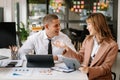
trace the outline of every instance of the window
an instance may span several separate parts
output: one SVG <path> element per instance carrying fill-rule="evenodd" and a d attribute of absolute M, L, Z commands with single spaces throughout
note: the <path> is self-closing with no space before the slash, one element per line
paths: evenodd
<path fill-rule="evenodd" d="M 116 23 L 117 17 L 117 9 L 115 10 L 114 8 L 118 8 L 116 7 L 117 5 L 118 0 L 117 2 L 117 0 L 113 1 L 114 0 L 28 0 L 28 7 L 29 11 L 28 12 L 29 24 L 41 24 L 41 20 L 44 15 L 50 13 L 52 13 L 57 14 L 61 21 L 61 25 L 62 29 L 65 28 L 71 28 L 79 30 L 83 30 L 85 28 L 83 28 L 86 24 L 85 20 L 89 14 L 99 12 L 103 13 L 106 17 L 107 20 L 110 25 L 112 24 L 113 30 L 116 33 L 114 34 L 116 37 L 117 32 L 116 34 L 117 28 L 117 21 Z"/>
<path fill-rule="evenodd" d="M 46 14 L 47 10 L 46 9 L 46 4 L 45 0 L 27 0 L 28 6 L 28 23 L 30 30 L 34 29 L 32 30 L 38 30 L 42 28 L 38 28 L 42 26 L 42 19 Z"/>

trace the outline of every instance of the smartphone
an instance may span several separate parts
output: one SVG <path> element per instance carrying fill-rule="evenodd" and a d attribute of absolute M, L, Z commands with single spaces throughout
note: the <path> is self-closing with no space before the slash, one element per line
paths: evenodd
<path fill-rule="evenodd" d="M 69 73 L 74 71 L 76 70 L 70 69 L 68 70 L 63 70 L 63 72 Z"/>
<path fill-rule="evenodd" d="M 18 63 L 16 62 L 11 62 L 5 67 L 16 67 L 14 66 Z"/>
<path fill-rule="evenodd" d="M 70 69 L 62 67 L 53 67 L 50 69 L 62 72 L 66 72 L 67 73 L 75 71 L 74 69 Z"/>

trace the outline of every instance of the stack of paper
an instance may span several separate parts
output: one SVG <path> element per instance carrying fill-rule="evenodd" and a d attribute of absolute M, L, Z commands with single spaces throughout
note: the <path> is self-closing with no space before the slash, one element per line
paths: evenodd
<path fill-rule="evenodd" d="M 23 63 L 23 60 L 0 60 L 0 67 L 22 67 Z"/>

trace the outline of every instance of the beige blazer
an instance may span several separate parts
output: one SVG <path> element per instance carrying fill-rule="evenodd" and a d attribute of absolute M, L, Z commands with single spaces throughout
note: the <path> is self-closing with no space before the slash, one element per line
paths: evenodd
<path fill-rule="evenodd" d="M 111 68 L 115 60 L 118 53 L 118 46 L 116 42 L 112 40 L 111 41 L 110 43 L 109 43 L 105 41 L 103 41 L 100 45 L 100 47 L 96 55 L 92 61 L 89 67 L 89 71 L 88 74 L 89 74 L 88 76 L 89 80 L 112 80 L 111 72 Z M 88 38 L 88 36 L 84 41 L 82 47 L 78 53 L 77 53 L 73 51 L 69 48 L 69 50 L 64 55 L 68 57 L 73 57 L 78 59 L 82 65 L 87 66 L 88 66 L 92 50 L 93 46 L 93 38 L 92 36 L 89 40 Z"/>

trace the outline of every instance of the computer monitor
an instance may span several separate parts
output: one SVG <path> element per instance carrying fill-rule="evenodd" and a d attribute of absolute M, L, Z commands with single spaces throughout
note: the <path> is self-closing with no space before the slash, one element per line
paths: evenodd
<path fill-rule="evenodd" d="M 0 48 L 9 48 L 9 45 L 16 45 L 16 28 L 15 24 L 16 26 L 15 22 L 0 22 Z"/>

